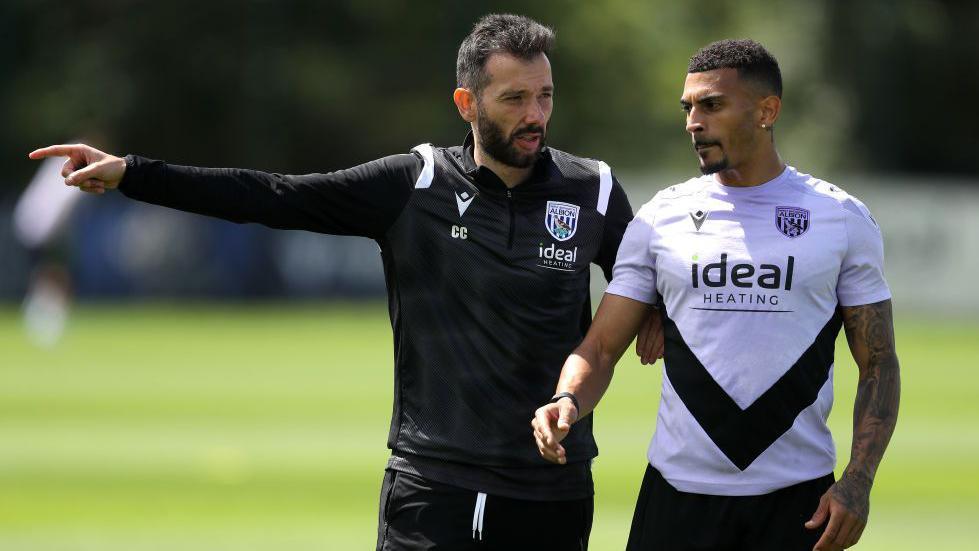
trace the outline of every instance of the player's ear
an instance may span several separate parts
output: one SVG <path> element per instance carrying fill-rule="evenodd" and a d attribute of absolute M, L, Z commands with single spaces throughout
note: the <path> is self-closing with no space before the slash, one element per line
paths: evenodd
<path fill-rule="evenodd" d="M 460 87 L 454 90 L 453 99 L 461 117 L 467 122 L 474 122 L 476 118 L 476 98 L 474 93 L 470 89 Z"/>
<path fill-rule="evenodd" d="M 759 105 L 759 125 L 769 128 L 773 127 L 780 113 L 781 105 L 781 101 L 779 97 L 774 95 L 770 95 L 761 99 Z"/>

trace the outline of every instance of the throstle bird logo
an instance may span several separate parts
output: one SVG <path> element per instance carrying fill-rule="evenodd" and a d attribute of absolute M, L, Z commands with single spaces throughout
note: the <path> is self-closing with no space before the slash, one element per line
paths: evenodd
<path fill-rule="evenodd" d="M 790 238 L 798 237 L 806 233 L 810 226 L 810 210 L 794 207 L 780 206 L 776 208 L 776 226 L 783 235 Z"/>
<path fill-rule="evenodd" d="M 547 204 L 545 218 L 545 226 L 551 236 L 560 241 L 565 241 L 574 236 L 577 228 L 577 221 L 580 208 L 579 206 L 567 203 L 554 201 L 548 201 Z"/>

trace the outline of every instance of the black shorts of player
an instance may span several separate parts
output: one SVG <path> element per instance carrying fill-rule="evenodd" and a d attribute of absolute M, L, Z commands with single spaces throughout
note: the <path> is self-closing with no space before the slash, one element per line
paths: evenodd
<path fill-rule="evenodd" d="M 719 496 L 680 492 L 668 483 L 657 470 L 649 466 L 646 471 L 639 494 L 626 551 L 749 551 L 811 551 L 822 533 L 824 526 L 809 531 L 804 526 L 816 510 L 821 497 L 834 481 L 832 474 L 759 496 Z"/>
<path fill-rule="evenodd" d="M 377 551 L 393 551 L 448 550 L 455 551 L 522 550 L 583 551 L 587 548 L 593 513 L 593 498 L 567 501 L 530 501 L 484 494 L 433 481 L 415 475 L 388 469 L 382 485 L 378 530 Z"/>

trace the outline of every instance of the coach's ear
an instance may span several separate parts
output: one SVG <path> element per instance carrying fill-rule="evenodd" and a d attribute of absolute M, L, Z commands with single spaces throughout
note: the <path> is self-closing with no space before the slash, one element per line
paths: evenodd
<path fill-rule="evenodd" d="M 476 99 L 473 92 L 466 88 L 458 88 L 454 91 L 453 100 L 458 110 L 461 117 L 467 122 L 471 123 L 475 121 L 476 117 Z"/>

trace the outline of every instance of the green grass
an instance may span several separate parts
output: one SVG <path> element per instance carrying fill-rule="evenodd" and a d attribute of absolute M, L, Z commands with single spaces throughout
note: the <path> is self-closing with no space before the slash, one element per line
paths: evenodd
<path fill-rule="evenodd" d="M 393 387 L 391 337 L 384 305 L 316 305 L 301 307 L 126 306 L 82 308 L 76 311 L 65 339 L 55 350 L 39 350 L 26 343 L 15 308 L 0 309 L 0 550 L 164 550 L 371 549 L 374 543 L 378 491 L 387 453 L 385 446 Z M 874 490 L 870 523 L 860 550 L 974 549 L 979 529 L 979 324 L 909 321 L 898 325 L 898 345 L 903 367 L 903 396 L 900 422 Z M 602 454 L 595 464 L 597 495 L 592 550 L 623 549 L 653 425 L 659 388 L 659 370 L 624 359 L 595 423 Z M 837 371 L 837 406 L 831 419 L 843 466 L 849 449 L 850 417 L 856 372 L 841 341 Z"/>

